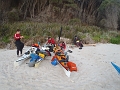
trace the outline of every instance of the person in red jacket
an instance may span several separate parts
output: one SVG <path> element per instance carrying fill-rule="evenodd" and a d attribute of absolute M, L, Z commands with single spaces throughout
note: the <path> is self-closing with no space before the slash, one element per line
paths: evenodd
<path fill-rule="evenodd" d="M 48 37 L 47 45 L 48 44 L 50 44 L 55 46 L 56 42 L 55 42 L 54 38 Z"/>
<path fill-rule="evenodd" d="M 22 56 L 22 50 L 24 46 L 24 45 L 21 41 L 22 37 L 23 39 L 24 37 L 20 35 L 20 29 L 17 29 L 17 32 L 14 34 L 15 44 L 17 48 L 17 56 L 19 56 L 19 50 Z"/>
<path fill-rule="evenodd" d="M 60 46 L 62 50 L 65 50 L 66 49 L 66 45 L 64 41 L 61 43 L 60 42 Z"/>
<path fill-rule="evenodd" d="M 55 38 L 48 37 L 48 40 L 46 44 L 48 44 L 49 50 L 51 52 L 53 52 L 53 48 L 54 48 L 56 43 L 54 39 Z"/>

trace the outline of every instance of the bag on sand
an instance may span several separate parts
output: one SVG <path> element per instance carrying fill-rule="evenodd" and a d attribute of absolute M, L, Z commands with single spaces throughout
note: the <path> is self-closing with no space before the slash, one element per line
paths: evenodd
<path fill-rule="evenodd" d="M 76 64 L 72 62 L 68 62 L 67 65 L 70 71 L 72 72 L 73 71 L 77 71 L 77 69 Z"/>
<path fill-rule="evenodd" d="M 52 66 L 53 64 L 55 67 L 58 63 L 56 58 L 55 57 L 53 61 L 51 61 Z"/>
<path fill-rule="evenodd" d="M 35 65 L 35 60 L 31 62 L 27 65 L 30 67 L 34 67 Z"/>
<path fill-rule="evenodd" d="M 39 53 L 39 56 L 44 59 L 45 57 L 45 55 L 41 53 Z"/>

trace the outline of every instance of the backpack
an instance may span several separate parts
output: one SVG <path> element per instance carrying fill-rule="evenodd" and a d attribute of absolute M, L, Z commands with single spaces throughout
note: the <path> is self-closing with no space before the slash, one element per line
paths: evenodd
<path fill-rule="evenodd" d="M 69 61 L 67 64 L 68 67 L 71 72 L 73 71 L 77 71 L 77 68 L 75 63 Z"/>

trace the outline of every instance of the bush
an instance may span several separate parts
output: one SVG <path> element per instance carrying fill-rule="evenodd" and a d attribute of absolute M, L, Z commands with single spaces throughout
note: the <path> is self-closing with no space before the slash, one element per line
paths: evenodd
<path fill-rule="evenodd" d="M 2 39 L 3 42 L 8 43 L 10 42 L 10 40 L 8 36 L 4 36 Z"/>
<path fill-rule="evenodd" d="M 110 43 L 116 44 L 120 44 L 120 34 L 119 36 L 113 37 L 110 39 Z"/>
<path fill-rule="evenodd" d="M 9 32 L 9 26 L 5 25 L 1 25 L 0 30 L 0 36 L 6 36 Z"/>
<path fill-rule="evenodd" d="M 69 7 L 74 8 L 78 8 L 77 5 L 78 4 L 65 4 L 66 7 L 71 8 Z"/>
<path fill-rule="evenodd" d="M 58 4 L 62 3 L 62 0 L 49 0 L 49 3 L 60 3 Z"/>
<path fill-rule="evenodd" d="M 70 19 L 69 22 L 69 24 L 73 25 L 77 24 L 81 24 L 80 19 L 76 18 L 72 19 Z"/>
<path fill-rule="evenodd" d="M 9 23 L 10 22 L 14 22 L 19 20 L 19 15 L 18 10 L 17 12 L 14 8 L 12 11 L 8 12 L 8 16 L 7 14 L 8 18 Z"/>
<path fill-rule="evenodd" d="M 61 27 L 62 25 L 62 33 L 61 37 L 72 39 L 73 39 L 75 35 L 79 36 L 81 40 L 85 41 L 83 42 L 91 43 L 104 41 L 105 43 L 106 41 L 111 43 L 118 44 L 120 43 L 120 32 L 116 31 L 118 32 L 111 30 L 113 31 L 103 30 L 101 28 L 94 26 L 84 26 L 77 24 L 75 25 L 55 23 L 46 23 L 30 22 L 14 22 L 16 23 L 11 23 L 3 24 L 0 28 L 0 40 L 5 43 L 9 43 L 9 38 L 13 37 L 14 35 L 14 34 L 18 28 L 21 29 L 21 36 L 22 34 L 25 38 L 23 39 L 24 43 L 29 42 L 31 40 L 30 44 L 28 45 L 31 45 L 31 42 L 36 42 L 36 44 L 39 40 L 42 43 L 44 43 L 45 39 L 49 36 L 54 37 L 54 38 L 58 37 Z"/>

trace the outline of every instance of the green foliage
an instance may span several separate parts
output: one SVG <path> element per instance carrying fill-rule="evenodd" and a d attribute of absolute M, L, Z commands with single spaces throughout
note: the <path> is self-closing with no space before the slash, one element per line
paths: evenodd
<path fill-rule="evenodd" d="M 65 30 L 71 31 L 70 30 L 70 26 L 65 26 Z"/>
<path fill-rule="evenodd" d="M 94 36 L 92 39 L 97 43 L 101 41 L 99 40 L 101 40 L 99 35 Z"/>
<path fill-rule="evenodd" d="M 107 20 L 103 19 L 99 22 L 99 27 L 100 25 L 103 29 L 104 28 L 106 21 Z"/>
<path fill-rule="evenodd" d="M 77 8 L 78 7 L 77 4 L 65 4 L 65 6 L 71 8 L 69 7 L 73 8 Z"/>
<path fill-rule="evenodd" d="M 19 13 L 15 10 L 13 8 L 13 11 L 8 12 L 8 18 L 9 22 L 12 22 L 20 20 L 19 19 Z"/>
<path fill-rule="evenodd" d="M 110 43 L 116 44 L 120 44 L 120 35 L 119 35 L 115 37 L 113 37 L 110 39 Z"/>
<path fill-rule="evenodd" d="M 9 26 L 5 25 L 1 25 L 0 28 L 0 36 L 6 36 L 9 32 Z"/>
<path fill-rule="evenodd" d="M 30 39 L 30 36 L 29 35 L 24 35 L 24 39 L 28 39 L 26 40 Z"/>
<path fill-rule="evenodd" d="M 98 10 L 100 11 L 104 11 L 105 9 L 106 8 L 111 5 L 116 5 L 120 6 L 120 0 L 103 0 Z"/>
<path fill-rule="evenodd" d="M 99 10 L 103 11 L 107 6 L 111 4 L 111 0 L 103 0 L 99 8 Z"/>
<path fill-rule="evenodd" d="M 25 37 L 24 40 L 26 42 L 29 40 L 34 40 L 34 42 L 35 42 L 39 41 L 44 42 L 46 37 L 50 36 L 55 38 L 58 37 L 60 30 L 61 25 L 63 28 L 62 37 L 73 39 L 75 35 L 77 35 L 83 40 L 87 37 L 86 34 L 89 34 L 91 39 L 95 42 L 97 43 L 98 42 L 105 41 L 113 43 L 117 43 L 118 44 L 120 40 L 120 33 L 115 31 L 111 31 L 103 30 L 101 28 L 94 26 L 83 26 L 80 24 L 67 24 L 51 23 L 46 23 L 30 22 L 15 22 L 17 23 L 13 23 L 3 24 L 0 28 L 0 36 L 2 37 L 0 37 L 3 42 L 7 43 L 11 40 L 8 40 L 15 35 L 14 34 L 18 28 L 21 29 L 21 35 L 23 35 Z"/>
<path fill-rule="evenodd" d="M 2 39 L 3 42 L 8 43 L 10 42 L 10 40 L 8 36 L 3 36 Z"/>
<path fill-rule="evenodd" d="M 72 19 L 70 19 L 69 22 L 70 25 L 72 25 L 75 24 L 73 25 L 77 24 L 81 24 L 80 19 L 76 18 Z"/>
<path fill-rule="evenodd" d="M 49 0 L 49 3 L 56 3 L 60 4 L 64 1 L 65 1 L 65 0 L 54 0 Z M 67 2 L 72 3 L 75 1 L 73 0 L 66 0 L 67 1 Z"/>
<path fill-rule="evenodd" d="M 81 40 L 85 38 L 86 36 L 84 33 L 80 32 L 78 32 L 77 35 Z"/>
<path fill-rule="evenodd" d="M 60 8 L 55 6 L 53 8 L 54 12 L 60 12 Z"/>
<path fill-rule="evenodd" d="M 70 3 L 74 3 L 74 0 L 69 0 Z"/>
<path fill-rule="evenodd" d="M 49 3 L 60 3 L 58 4 L 62 3 L 63 0 L 49 0 Z"/>
<path fill-rule="evenodd" d="M 84 31 L 82 29 L 82 27 L 77 25 L 77 26 L 74 27 L 75 31 L 74 29 L 75 33 Z"/>

